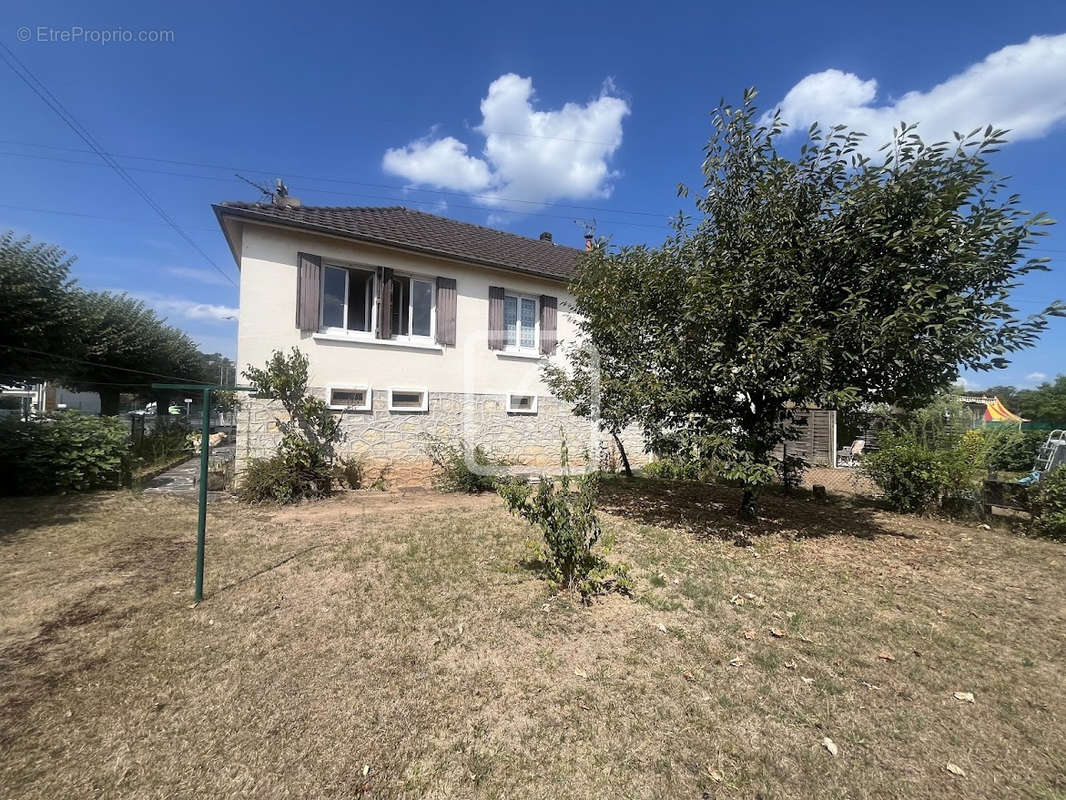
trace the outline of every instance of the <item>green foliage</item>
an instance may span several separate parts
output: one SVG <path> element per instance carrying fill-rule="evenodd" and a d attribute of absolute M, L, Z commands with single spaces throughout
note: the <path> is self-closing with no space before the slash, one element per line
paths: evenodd
<path fill-rule="evenodd" d="M 169 461 L 184 453 L 191 452 L 193 448 L 189 440 L 189 430 L 182 424 L 174 422 L 169 424 L 160 423 L 154 430 L 145 432 L 142 436 L 133 436 L 132 451 L 134 459 L 141 464 L 149 466 Z"/>
<path fill-rule="evenodd" d="M 306 468 L 302 463 L 291 461 L 279 453 L 269 458 L 254 459 L 249 462 L 241 476 L 241 481 L 235 493 L 240 501 L 253 504 L 260 503 L 291 504 L 328 495 L 332 489 L 332 473 L 323 475 L 321 471 Z"/>
<path fill-rule="evenodd" d="M 497 482 L 496 476 L 476 471 L 469 466 L 467 458 L 468 449 L 464 440 L 459 439 L 457 443 L 448 442 L 438 437 L 426 435 L 424 449 L 434 468 L 432 481 L 435 488 L 442 493 L 476 493 L 495 490 Z M 492 457 L 481 445 L 477 445 L 470 454 L 476 466 L 487 468 L 513 466 L 516 462 L 501 458 Z"/>
<path fill-rule="evenodd" d="M 541 529 L 545 545 L 536 547 L 540 560 L 552 581 L 562 589 L 578 591 L 587 603 L 591 597 L 613 591 L 628 593 L 631 587 L 628 565 L 622 564 L 609 564 L 605 558 L 614 542 L 605 539 L 598 554 L 592 551 L 602 533 L 595 509 L 598 487 L 598 473 L 593 473 L 579 480 L 569 476 L 567 447 L 564 439 L 561 446 L 561 461 L 563 472 L 558 484 L 542 476 L 535 489 L 525 482 L 516 480 L 498 483 L 497 490 L 511 512 Z M 570 487 L 576 483 L 576 491 Z"/>
<path fill-rule="evenodd" d="M 1061 466 L 1042 476 L 1041 480 L 1030 488 L 1031 531 L 1038 535 L 1060 540 L 1066 540 L 1066 466 Z"/>
<path fill-rule="evenodd" d="M 19 495 L 59 493 L 117 488 L 129 483 L 131 458 L 125 426 L 114 419 L 85 415 L 75 411 L 66 411 L 25 422 L 14 419 L 0 420 L 0 493 Z"/>
<path fill-rule="evenodd" d="M 897 510 L 905 512 L 923 511 L 938 501 L 947 478 L 938 452 L 918 441 L 913 435 L 903 434 L 884 438 L 879 449 L 866 455 L 862 464 L 862 471 L 874 481 L 883 492 L 890 505 Z"/>
<path fill-rule="evenodd" d="M 254 473 L 245 475 L 238 496 L 251 502 L 261 502 L 263 498 L 271 498 L 273 502 L 288 503 L 328 496 L 332 490 L 335 447 L 343 437 L 339 417 L 331 413 L 323 399 L 307 394 L 309 363 L 307 357 L 295 346 L 289 356 L 276 350 L 263 369 L 250 367 L 243 374 L 255 385 L 259 394 L 279 401 L 286 412 L 286 418 L 275 419 L 283 435 L 276 456 L 261 460 Z M 276 480 L 276 489 L 270 489 L 268 483 Z"/>
<path fill-rule="evenodd" d="M 988 469 L 996 471 L 1028 472 L 1033 468 L 1035 459 L 1041 445 L 1046 439 L 1046 432 L 1034 431 L 1022 431 L 1006 428 L 990 428 L 983 431 L 985 443 L 985 462 Z"/>
<path fill-rule="evenodd" d="M 166 323 L 140 301 L 121 293 L 83 291 L 69 275 L 73 259 L 53 245 L 32 244 L 28 238 L 17 240 L 9 233 L 0 236 L 0 319 L 5 320 L 0 333 L 0 372 L 30 380 L 53 380 L 75 389 L 100 392 L 103 415 L 118 414 L 119 392 L 142 388 L 166 375 L 174 381 L 194 380 L 214 383 L 219 373 L 188 335 Z"/>
<path fill-rule="evenodd" d="M 1047 218 L 1021 211 L 1017 196 L 1003 197 L 1004 182 L 995 176 L 984 158 L 1002 142 L 1003 132 L 990 128 L 963 136 L 954 144 L 923 144 L 912 126 L 902 126 L 877 163 L 859 154 L 860 134 L 837 127 L 825 132 L 813 125 L 796 160 L 779 153 L 775 143 L 783 128 L 775 115 L 762 120 L 749 90 L 742 107 L 717 108 L 703 166 L 704 187 L 696 199 L 697 219 L 678 217 L 674 233 L 659 247 L 596 248 L 583 258 L 571 287 L 582 336 L 598 349 L 603 377 L 622 376 L 616 388 L 647 434 L 685 432 L 692 438 L 735 434 L 736 448 L 751 457 L 739 467 L 752 484 L 771 479 L 770 453 L 790 435 L 780 416 L 784 408 L 817 405 L 845 408 L 870 402 L 917 408 L 954 382 L 961 367 L 980 370 L 1004 366 L 1010 353 L 1033 344 L 1051 316 L 1065 313 L 1059 302 L 1033 317 L 1019 317 L 1007 298 L 1026 273 L 1045 268 L 1046 259 L 1026 257 Z"/>

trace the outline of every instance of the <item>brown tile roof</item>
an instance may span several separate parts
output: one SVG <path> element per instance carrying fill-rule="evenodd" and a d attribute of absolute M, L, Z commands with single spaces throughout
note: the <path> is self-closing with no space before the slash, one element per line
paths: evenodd
<path fill-rule="evenodd" d="M 267 204 L 228 202 L 212 206 L 220 222 L 226 216 L 281 224 L 358 240 L 566 281 L 572 276 L 580 250 L 397 206 L 387 207 L 280 207 Z"/>

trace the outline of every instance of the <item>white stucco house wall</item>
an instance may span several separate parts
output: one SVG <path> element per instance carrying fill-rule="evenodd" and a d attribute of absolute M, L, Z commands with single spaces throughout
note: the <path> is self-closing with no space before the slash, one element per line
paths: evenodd
<path fill-rule="evenodd" d="M 310 386 L 340 415 L 346 436 L 339 453 L 360 458 L 370 467 L 386 467 L 393 482 L 423 481 L 430 471 L 424 448 L 426 434 L 477 445 L 530 466 L 551 466 L 558 462 L 561 431 L 565 430 L 571 452 L 596 457 L 606 445 L 589 421 L 572 416 L 569 408 L 551 396 L 539 373 L 544 359 L 562 358 L 556 341 L 575 341 L 576 333 L 566 286 L 582 251 L 555 244 L 547 233 L 537 240 L 400 207 L 340 208 L 269 204 L 223 203 L 213 207 L 240 271 L 240 308 L 237 359 L 239 375 L 248 365 L 262 366 L 275 350 L 301 349 L 310 359 Z M 243 399 L 237 422 L 237 470 L 252 458 L 272 455 L 278 440 L 276 404 L 257 397 Z M 633 435 L 625 443 L 631 461 L 642 462 L 642 443 Z"/>

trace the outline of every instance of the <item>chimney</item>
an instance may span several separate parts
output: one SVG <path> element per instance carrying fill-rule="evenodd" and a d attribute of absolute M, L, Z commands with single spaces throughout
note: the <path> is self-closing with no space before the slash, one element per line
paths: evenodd
<path fill-rule="evenodd" d="M 539 239 L 540 241 L 549 242 L 549 243 L 553 241 L 553 238 L 551 232 L 545 231 L 540 234 Z"/>
<path fill-rule="evenodd" d="M 587 232 L 584 237 L 585 239 L 585 251 L 591 251 L 594 249 L 593 238 L 593 234 Z"/>

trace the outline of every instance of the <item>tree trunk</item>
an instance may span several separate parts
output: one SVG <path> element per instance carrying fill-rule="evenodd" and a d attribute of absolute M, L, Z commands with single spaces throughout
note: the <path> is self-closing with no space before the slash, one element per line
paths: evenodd
<path fill-rule="evenodd" d="M 629 478 L 633 477 L 631 466 L 624 447 L 617 433 L 612 431 L 612 436 L 618 448 L 626 476 Z"/>
<path fill-rule="evenodd" d="M 120 395 L 118 389 L 109 387 L 99 387 L 98 392 L 100 399 L 100 416 L 115 416 L 119 415 Z"/>
<path fill-rule="evenodd" d="M 738 516 L 742 521 L 754 522 L 756 518 L 757 501 L 758 497 L 757 492 L 754 488 L 746 487 L 743 495 L 741 504 L 738 512 Z"/>

